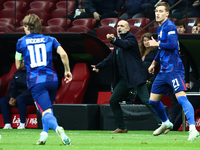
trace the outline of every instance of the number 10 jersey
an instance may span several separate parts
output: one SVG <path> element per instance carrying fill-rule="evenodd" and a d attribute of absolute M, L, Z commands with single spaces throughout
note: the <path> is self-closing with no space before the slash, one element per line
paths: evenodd
<path fill-rule="evenodd" d="M 58 46 L 60 46 L 60 43 L 54 37 L 48 36 L 41 34 L 37 34 L 31 33 L 31 34 L 23 36 L 23 37 L 19 39 L 17 43 L 16 50 L 19 53 L 21 53 L 23 58 L 25 67 L 27 72 L 27 77 L 26 75 L 27 81 L 27 85 L 29 89 L 35 85 L 35 84 L 47 82 L 58 81 L 57 75 L 53 68 L 52 60 L 52 56 L 53 50 L 57 50 Z"/>

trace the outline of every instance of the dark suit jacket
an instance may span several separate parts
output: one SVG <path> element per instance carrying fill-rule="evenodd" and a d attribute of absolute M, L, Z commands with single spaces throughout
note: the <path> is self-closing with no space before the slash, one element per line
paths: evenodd
<path fill-rule="evenodd" d="M 113 74 L 113 89 L 119 80 L 119 75 L 117 67 L 117 64 L 115 56 L 116 54 L 116 50 L 118 47 L 122 49 L 119 52 L 122 64 L 122 65 L 125 75 L 127 86 L 128 88 L 132 88 L 142 83 L 146 82 L 146 75 L 145 75 L 142 63 L 141 56 L 139 50 L 137 41 L 135 37 L 131 32 L 124 33 L 126 34 L 121 35 L 121 39 L 118 37 L 115 38 L 117 39 L 113 42 L 110 42 L 115 45 L 113 52 L 112 52 L 101 62 L 96 65 L 96 68 L 102 68 L 108 65 L 112 65 Z"/>

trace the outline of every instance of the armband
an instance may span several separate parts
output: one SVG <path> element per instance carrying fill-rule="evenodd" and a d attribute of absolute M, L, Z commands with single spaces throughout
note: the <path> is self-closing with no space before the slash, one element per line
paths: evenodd
<path fill-rule="evenodd" d="M 23 60 L 22 55 L 21 53 L 17 52 L 15 54 L 15 59 L 19 60 Z"/>

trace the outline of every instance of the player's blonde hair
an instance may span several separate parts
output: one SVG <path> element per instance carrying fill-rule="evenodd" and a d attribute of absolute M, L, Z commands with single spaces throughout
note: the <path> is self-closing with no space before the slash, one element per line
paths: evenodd
<path fill-rule="evenodd" d="M 40 18 L 35 14 L 30 14 L 26 16 L 25 17 L 23 20 L 23 26 L 29 26 L 30 33 L 41 33 L 42 31 L 42 24 Z"/>

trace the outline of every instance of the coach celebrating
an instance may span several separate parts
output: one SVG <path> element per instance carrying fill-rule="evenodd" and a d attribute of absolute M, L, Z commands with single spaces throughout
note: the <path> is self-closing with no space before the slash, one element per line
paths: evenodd
<path fill-rule="evenodd" d="M 134 35 L 130 32 L 129 33 L 130 28 L 128 22 L 123 20 L 121 20 L 120 22 L 119 20 L 117 27 L 117 31 L 118 37 L 116 37 L 112 34 L 107 34 L 107 38 L 111 43 L 115 45 L 114 50 L 114 51 L 109 54 L 107 58 L 106 58 L 101 62 L 96 65 L 92 65 L 93 69 L 93 71 L 98 72 L 100 68 L 102 68 L 109 65 L 112 65 L 113 75 L 113 86 L 114 90 L 111 97 L 110 98 L 109 102 L 113 112 L 116 126 L 118 127 L 115 131 L 109 132 L 112 133 L 127 133 L 127 129 L 124 122 L 123 115 L 119 102 L 121 102 L 133 88 L 137 91 L 139 96 L 141 100 L 155 116 L 158 122 L 160 122 L 160 120 L 155 114 L 152 107 L 151 106 L 148 101 L 149 101 L 149 95 L 147 87 L 145 83 L 146 81 L 146 76 L 143 69 L 141 57 L 139 50 L 137 41 Z"/>

